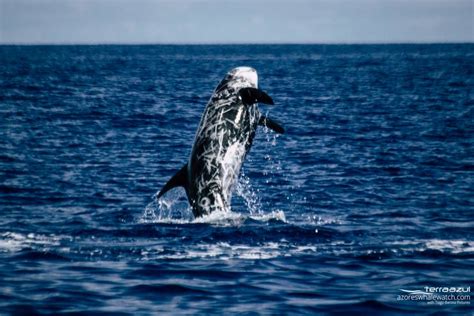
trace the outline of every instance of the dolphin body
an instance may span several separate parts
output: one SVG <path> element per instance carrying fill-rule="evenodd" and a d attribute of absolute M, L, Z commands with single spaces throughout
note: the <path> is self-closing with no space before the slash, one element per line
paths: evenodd
<path fill-rule="evenodd" d="M 272 98 L 258 88 L 258 77 L 255 69 L 248 67 L 238 67 L 228 72 L 216 88 L 203 113 L 188 162 L 170 179 L 157 195 L 157 199 L 171 189 L 178 186 L 184 187 L 195 218 L 206 215 L 218 210 L 223 211 L 230 211 L 230 205 L 233 187 L 238 177 L 242 165 L 247 154 L 251 147 L 258 125 L 265 126 L 279 133 L 284 133 L 284 129 L 277 123 L 261 114 L 256 103 L 274 104 Z"/>

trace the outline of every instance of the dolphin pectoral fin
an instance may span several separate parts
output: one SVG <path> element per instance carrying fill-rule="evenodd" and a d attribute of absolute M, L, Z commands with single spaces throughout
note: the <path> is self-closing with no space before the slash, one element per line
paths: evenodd
<path fill-rule="evenodd" d="M 180 186 L 184 187 L 187 192 L 187 164 L 185 164 L 165 185 L 161 190 L 157 196 L 157 200 L 158 199 L 167 192 L 172 189 L 176 187 Z"/>
<path fill-rule="evenodd" d="M 273 105 L 274 103 L 271 97 L 263 91 L 259 89 L 253 88 L 243 88 L 239 90 L 239 95 L 245 105 L 249 105 L 257 103 L 261 103 Z"/>
<path fill-rule="evenodd" d="M 279 124 L 263 115 L 261 115 L 258 125 L 264 126 L 276 132 L 276 133 L 283 134 L 285 131 L 283 127 Z"/>

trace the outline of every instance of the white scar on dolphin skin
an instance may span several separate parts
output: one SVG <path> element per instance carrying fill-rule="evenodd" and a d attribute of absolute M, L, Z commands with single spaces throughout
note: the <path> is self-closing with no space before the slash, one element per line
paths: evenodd
<path fill-rule="evenodd" d="M 239 175 L 241 167 L 252 144 L 258 124 L 274 129 L 277 133 L 283 133 L 283 128 L 276 123 L 261 115 L 258 109 L 257 102 L 273 104 L 272 98 L 258 88 L 258 78 L 256 70 L 250 67 L 238 67 L 229 72 L 216 88 L 208 104 L 205 109 L 195 136 L 194 144 L 188 162 L 164 187 L 157 196 L 158 198 L 170 189 L 177 186 L 184 186 L 195 216 L 201 216 L 216 211 L 229 211 L 233 188 Z"/>
<path fill-rule="evenodd" d="M 199 203 L 204 212 L 208 214 L 215 210 L 221 210 L 230 211 L 231 192 L 237 178 L 246 153 L 245 149 L 250 133 L 232 133 L 228 126 L 231 122 L 233 129 L 238 129 L 242 115 L 247 114 L 250 127 L 258 122 L 259 114 L 255 104 L 246 107 L 239 103 L 238 95 L 232 92 L 248 87 L 257 88 L 258 84 L 257 72 L 253 68 L 242 67 L 233 70 L 230 74 L 233 78 L 226 83 L 212 98 L 203 115 L 196 137 L 195 143 L 199 144 L 207 140 L 207 145 L 197 159 L 202 162 L 207 172 L 199 175 L 196 179 L 196 191 L 204 193 L 206 187 L 215 186 L 219 188 L 210 192 L 211 198 L 204 196 Z M 225 114 L 237 110 L 234 119 L 228 118 L 224 119 Z"/>

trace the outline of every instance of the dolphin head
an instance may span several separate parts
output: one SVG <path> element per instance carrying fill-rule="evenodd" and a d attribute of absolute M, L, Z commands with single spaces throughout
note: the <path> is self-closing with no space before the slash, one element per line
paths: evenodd
<path fill-rule="evenodd" d="M 221 91 L 226 88 L 234 88 L 235 91 L 241 88 L 258 88 L 258 77 L 257 72 L 254 68 L 243 66 L 239 67 L 233 69 L 228 72 L 224 78 L 215 89 L 216 93 Z"/>
<path fill-rule="evenodd" d="M 233 80 L 239 80 L 247 82 L 251 84 L 251 87 L 257 88 L 258 86 L 258 77 L 257 72 L 254 68 L 243 66 L 242 67 L 238 67 L 231 70 L 228 74 Z"/>

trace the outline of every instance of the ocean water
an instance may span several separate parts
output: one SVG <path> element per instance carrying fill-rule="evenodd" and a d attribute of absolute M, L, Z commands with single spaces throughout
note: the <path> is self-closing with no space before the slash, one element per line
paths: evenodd
<path fill-rule="evenodd" d="M 466 297 L 440 300 L 409 300 L 400 295 L 430 287 L 464 287 L 474 286 L 474 44 L 445 45 L 295 45 L 159 46 L 0 46 L 0 314 L 22 315 L 71 313 L 124 315 L 151 314 L 324 314 L 333 313 L 434 314 L 471 315 L 474 307 Z M 276 106 L 260 106 L 261 111 L 282 124 L 288 132 L 281 136 L 261 127 L 246 161 L 232 201 L 232 212 L 194 220 L 182 189 L 174 189 L 157 203 L 153 196 L 187 160 L 200 117 L 212 91 L 229 69 L 245 65 L 258 69 L 260 87 L 275 99 Z"/>

